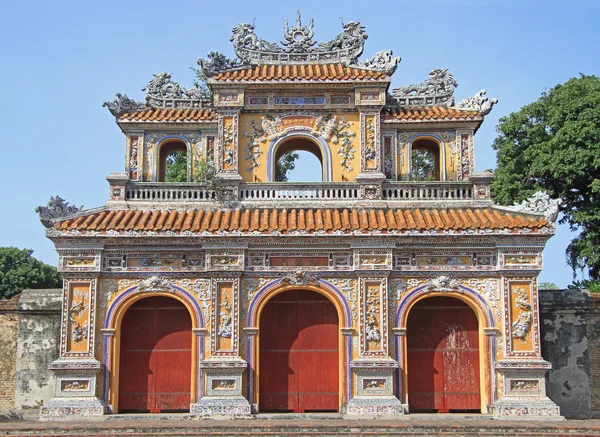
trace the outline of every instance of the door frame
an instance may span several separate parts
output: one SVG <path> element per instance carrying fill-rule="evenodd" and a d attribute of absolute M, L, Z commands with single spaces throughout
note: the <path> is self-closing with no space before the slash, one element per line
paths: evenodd
<path fill-rule="evenodd" d="M 204 375 L 198 363 L 204 358 L 204 322 L 200 308 L 192 295 L 183 288 L 172 286 L 172 291 L 139 292 L 138 287 L 134 286 L 116 297 L 107 310 L 103 333 L 104 337 L 103 364 L 105 365 L 103 383 L 103 399 L 112 413 L 119 413 L 119 390 L 121 339 L 121 327 L 124 316 L 129 307 L 141 299 L 161 296 L 172 298 L 182 303 L 188 311 L 192 322 L 191 371 L 190 402 L 195 403 L 202 396 Z"/>
<path fill-rule="evenodd" d="M 408 316 L 413 306 L 419 301 L 432 297 L 450 297 L 458 299 L 467 304 L 474 312 L 477 318 L 478 326 L 479 353 L 480 401 L 481 414 L 488 414 L 487 406 L 493 404 L 495 387 L 494 366 L 496 358 L 495 336 L 489 333 L 496 333 L 493 316 L 491 310 L 481 295 L 475 291 L 460 285 L 456 291 L 432 291 L 425 285 L 415 289 L 407 295 L 398 309 L 395 330 L 400 335 L 396 335 L 396 358 L 400 365 L 397 376 L 398 380 L 397 389 L 398 398 L 410 408 L 408 401 L 408 355 L 407 342 L 405 338 Z"/>
<path fill-rule="evenodd" d="M 249 363 L 249 372 L 247 386 L 248 401 L 255 404 L 258 411 L 260 388 L 260 320 L 263 309 L 270 299 L 277 295 L 289 290 L 303 290 L 316 292 L 326 297 L 333 305 L 337 312 L 339 325 L 338 340 L 338 353 L 339 361 L 338 365 L 339 379 L 338 387 L 339 394 L 338 411 L 341 411 L 341 407 L 352 396 L 347 391 L 352 389 L 352 379 L 347 373 L 350 369 L 350 361 L 352 357 L 352 339 L 351 330 L 346 329 L 352 327 L 350 310 L 347 301 L 338 289 L 324 280 L 316 280 L 314 285 L 287 285 L 280 279 L 264 287 L 258 292 L 249 306 L 248 321 L 246 331 L 248 335 L 247 344 L 247 355 Z"/>

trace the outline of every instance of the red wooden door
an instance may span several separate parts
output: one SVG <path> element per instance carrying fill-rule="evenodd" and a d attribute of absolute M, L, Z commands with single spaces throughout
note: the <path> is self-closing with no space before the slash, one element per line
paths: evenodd
<path fill-rule="evenodd" d="M 192 325 L 189 313 L 185 306 L 177 300 L 166 297 L 152 297 L 143 299 L 135 303 L 127 310 L 121 325 L 121 340 L 119 390 L 119 411 L 158 412 L 190 410 Z"/>
<path fill-rule="evenodd" d="M 326 298 L 318 293 L 304 290 L 293 290 L 277 295 L 267 303 L 261 315 L 260 336 L 260 411 L 291 411 L 295 412 L 316 411 L 337 411 L 339 402 L 339 328 L 337 312 L 332 303 Z"/>
<path fill-rule="evenodd" d="M 408 390 L 409 407 L 411 412 L 428 411 L 436 411 L 440 412 L 480 410 L 479 344 L 478 339 L 478 322 L 475 314 L 470 307 L 458 299 L 445 297 L 432 297 L 418 302 L 410 311 L 407 324 Z"/>

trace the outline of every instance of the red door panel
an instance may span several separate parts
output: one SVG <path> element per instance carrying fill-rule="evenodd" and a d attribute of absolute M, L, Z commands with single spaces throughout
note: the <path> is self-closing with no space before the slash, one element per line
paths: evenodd
<path fill-rule="evenodd" d="M 191 376 L 191 357 L 192 325 L 188 310 L 177 300 L 165 297 L 152 297 L 135 302 L 127 311 L 121 325 L 121 344 L 119 390 L 119 411 L 155 412 L 188 410 L 190 402 Z"/>
<path fill-rule="evenodd" d="M 478 323 L 475 313 L 464 303 L 458 299 L 442 297 L 434 297 L 420 301 L 412 308 L 408 318 L 407 329 L 408 399 L 411 412 L 436 411 L 440 412 L 472 410 L 480 410 Z"/>
<path fill-rule="evenodd" d="M 337 411 L 338 407 L 339 354 L 338 349 L 338 319 L 335 307 L 323 296 L 314 292 L 298 290 L 293 290 L 274 297 L 265 307 L 261 316 L 260 363 L 260 410 L 265 411 Z"/>

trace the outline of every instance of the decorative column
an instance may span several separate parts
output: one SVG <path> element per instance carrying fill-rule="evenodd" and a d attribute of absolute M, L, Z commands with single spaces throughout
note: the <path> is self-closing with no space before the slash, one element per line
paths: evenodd
<path fill-rule="evenodd" d="M 360 117 L 361 170 L 356 179 L 357 182 L 361 183 L 361 193 L 363 198 L 370 199 L 381 199 L 382 184 L 386 177 L 382 170 L 382 154 L 381 141 L 380 118 L 380 110 L 375 111 L 373 110 L 365 111 L 360 110 Z"/>
<path fill-rule="evenodd" d="M 238 193 L 238 186 L 242 179 L 239 173 L 238 164 L 238 133 L 239 111 L 229 111 L 225 112 L 220 112 L 218 116 L 218 139 L 216 153 L 216 166 L 217 172 L 216 177 L 220 181 L 219 194 L 222 199 L 227 200 L 236 200 Z"/>
<path fill-rule="evenodd" d="M 404 414 L 404 408 L 400 401 L 394 396 L 393 383 L 393 375 L 398 366 L 398 362 L 389 357 L 388 324 L 388 302 L 387 277 L 361 277 L 360 281 L 359 296 L 359 358 L 351 361 L 351 367 L 356 386 L 354 397 L 349 400 L 346 409 L 346 415 L 373 415 Z"/>
<path fill-rule="evenodd" d="M 94 356 L 96 316 L 96 292 L 97 278 L 80 277 L 64 279 L 59 359 L 50 364 L 49 369 L 55 373 L 55 396 L 42 406 L 40 412 L 40 420 L 72 419 L 76 417 L 99 416 L 105 414 L 105 404 L 96 396 L 97 386 L 97 376 L 101 369 L 101 364 Z M 66 265 L 73 263 L 84 266 L 87 261 L 93 266 L 96 262 L 94 257 L 61 257 L 62 263 Z"/>
<path fill-rule="evenodd" d="M 504 359 L 497 362 L 495 366 L 500 378 L 501 395 L 493 407 L 495 419 L 528 419 L 563 420 L 558 406 L 546 396 L 545 377 L 546 372 L 551 369 L 551 363 L 542 359 L 540 349 L 539 316 L 536 282 L 535 278 L 504 278 L 504 308 L 505 318 L 504 335 L 506 343 Z"/>
<path fill-rule="evenodd" d="M 200 362 L 205 385 L 204 393 L 199 392 L 199 398 L 197 402 L 191 405 L 190 414 L 207 418 L 214 415 L 224 415 L 237 417 L 249 415 L 251 411 L 250 402 L 242 395 L 242 377 L 248 363 L 239 356 L 239 318 L 240 304 L 239 277 L 224 277 L 213 279 L 211 289 L 212 297 L 210 339 L 211 356 Z M 237 262 L 238 258 L 234 256 L 220 256 L 211 257 L 221 263 Z"/>

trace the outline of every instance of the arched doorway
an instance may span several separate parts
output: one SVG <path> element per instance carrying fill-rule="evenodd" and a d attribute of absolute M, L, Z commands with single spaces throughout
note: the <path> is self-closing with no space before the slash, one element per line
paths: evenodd
<path fill-rule="evenodd" d="M 308 181 L 328 182 L 332 181 L 332 161 L 331 154 L 327 142 L 320 138 L 313 136 L 310 132 L 295 132 L 273 141 L 270 145 L 267 156 L 267 182 L 285 182 L 284 178 L 278 180 L 278 164 L 285 164 L 285 156 L 291 153 L 297 153 L 302 159 L 302 153 L 310 162 L 308 166 L 299 165 L 298 169 L 302 168 L 308 174 L 303 176 Z"/>
<path fill-rule="evenodd" d="M 410 412 L 438 412 L 481 411 L 478 320 L 473 310 L 461 300 L 450 297 L 439 296 L 422 299 L 411 308 L 408 316 L 406 333 L 407 349 L 407 385 Z"/>
<path fill-rule="evenodd" d="M 119 412 L 162 412 L 189 411 L 191 386 L 192 358 L 192 322 L 188 309 L 180 301 L 169 297 L 157 296 L 142 299 L 132 304 L 127 310 L 121 323 L 119 371 Z"/>
<path fill-rule="evenodd" d="M 297 412 L 320 411 L 338 411 L 339 405 L 339 322 L 336 308 L 324 295 L 308 290 L 289 290 L 278 294 L 267 302 L 260 315 L 259 396 L 259 410 L 264 411 L 288 411 Z"/>

